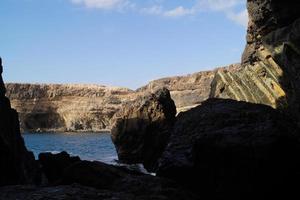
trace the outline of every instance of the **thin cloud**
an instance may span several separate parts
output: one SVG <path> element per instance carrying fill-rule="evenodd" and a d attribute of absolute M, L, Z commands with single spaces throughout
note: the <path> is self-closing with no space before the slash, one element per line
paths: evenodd
<path fill-rule="evenodd" d="M 245 3 L 245 0 L 195 0 L 195 4 L 189 8 L 184 6 L 180 5 L 174 8 L 169 9 L 165 9 L 163 5 L 165 1 L 154 1 L 153 5 L 148 7 L 144 7 L 133 4 L 133 0 L 70 0 L 73 4 L 83 5 L 89 8 L 94 8 L 106 10 L 128 10 L 130 7 L 132 11 L 137 12 L 148 15 L 153 15 L 160 16 L 168 18 L 177 18 L 186 16 L 195 15 L 202 12 L 220 12 L 224 14 L 228 19 L 242 26 L 247 27 L 248 19 L 248 14 L 246 9 L 242 10 L 236 10 Z"/>
<path fill-rule="evenodd" d="M 197 7 L 202 10 L 206 10 L 219 11 L 225 11 L 234 9 L 236 6 L 241 5 L 246 2 L 244 1 L 246 0 L 198 0 L 196 4 L 196 8 Z"/>
<path fill-rule="evenodd" d="M 236 11 L 236 8 L 244 4 L 246 0 L 199 0 L 196 5 L 195 8 L 201 11 L 208 12 L 206 11 L 220 12 L 224 13 L 226 17 L 236 23 L 245 27 L 247 27 L 248 21 L 248 14 L 247 9 L 245 9 L 241 11 Z"/>
<path fill-rule="evenodd" d="M 153 15 L 161 16 L 166 17 L 173 18 L 182 17 L 188 15 L 192 15 L 194 14 L 194 10 L 193 9 L 189 9 L 182 7 L 184 6 L 179 6 L 173 9 L 168 10 L 164 10 L 162 6 L 160 6 L 154 5 L 156 6 L 148 7 L 140 9 L 140 12 L 144 14 Z"/>
<path fill-rule="evenodd" d="M 71 0 L 72 3 L 80 5 L 83 5 L 88 8 L 92 8 L 103 9 L 107 10 L 118 9 L 123 8 L 129 5 L 130 3 L 126 0 Z"/>
<path fill-rule="evenodd" d="M 191 15 L 195 14 L 195 13 L 194 9 L 189 9 L 182 7 L 184 6 L 180 6 L 174 9 L 170 10 L 164 12 L 163 15 L 167 17 L 182 17 L 187 15 Z"/>

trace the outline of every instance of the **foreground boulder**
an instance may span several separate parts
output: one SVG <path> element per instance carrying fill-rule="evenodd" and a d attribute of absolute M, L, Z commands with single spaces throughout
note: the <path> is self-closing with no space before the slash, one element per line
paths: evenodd
<path fill-rule="evenodd" d="M 43 153 L 39 154 L 39 161 L 42 170 L 46 176 L 50 184 L 52 184 L 59 183 L 64 173 L 64 170 L 73 164 L 79 161 L 81 161 L 79 157 L 72 157 L 66 152 L 61 152 L 61 153 L 54 155 L 51 153 Z"/>
<path fill-rule="evenodd" d="M 34 187 L 12 187 L 0 188 L 0 199 L 5 196 L 5 199 L 13 199 L 17 197 L 21 199 L 30 199 L 36 197 L 36 199 L 71 199 L 76 196 L 80 199 L 149 199 L 170 199 L 174 200 L 197 199 L 195 195 L 180 186 L 176 183 L 167 179 L 152 176 L 130 170 L 124 167 L 120 167 L 106 164 L 101 162 L 82 161 L 76 157 L 72 157 L 65 152 L 58 154 L 53 154 L 49 153 L 40 155 L 40 162 L 43 169 L 46 169 L 45 174 L 49 180 L 56 180 L 51 182 L 52 186 L 44 188 Z M 64 192 L 71 195 L 63 196 Z M 57 191 L 56 195 L 53 191 Z"/>
<path fill-rule="evenodd" d="M 0 57 L 0 72 L 1 70 L 0 79 L 0 186 L 6 185 L 19 184 L 24 184 L 26 183 L 31 184 L 39 182 L 39 174 L 36 162 L 32 153 L 27 151 L 20 133 L 18 116 L 17 112 L 10 107 L 10 103 L 9 99 L 5 97 L 5 89 L 1 74 L 3 69 L 2 66 L 2 61 Z"/>
<path fill-rule="evenodd" d="M 270 107 L 243 102 L 239 102 L 232 100 L 210 99 L 198 107 L 179 115 L 166 150 L 159 162 L 158 175 L 174 179 L 183 184 L 187 187 L 192 188 L 204 196 L 222 197 L 223 196 L 235 196 L 240 197 L 261 194 L 266 196 L 280 192 L 293 191 L 297 186 L 292 182 L 300 178 L 300 150 L 299 131 L 295 125 L 289 119 Z"/>
<path fill-rule="evenodd" d="M 164 88 L 165 89 L 160 89 L 153 94 L 138 98 L 132 105 L 125 106 L 120 112 L 116 114 L 116 119 L 111 132 L 112 134 L 112 139 L 116 147 L 119 159 L 122 162 L 130 164 L 135 163 L 140 163 L 144 164 L 145 168 L 152 172 L 155 169 L 158 159 L 161 155 L 166 145 L 169 138 L 170 130 L 175 121 L 176 109 L 174 102 L 171 98 L 168 90 Z"/>

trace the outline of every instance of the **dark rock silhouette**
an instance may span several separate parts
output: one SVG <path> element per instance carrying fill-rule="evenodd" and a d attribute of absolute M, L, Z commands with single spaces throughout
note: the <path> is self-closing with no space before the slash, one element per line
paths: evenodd
<path fill-rule="evenodd" d="M 0 81 L 0 186 L 6 185 L 17 184 L 31 184 L 39 182 L 39 171 L 33 155 L 31 152 L 28 152 L 24 144 L 23 138 L 21 136 L 20 132 L 18 116 L 17 112 L 10 107 L 10 103 L 9 99 L 5 97 L 5 88 L 2 77 L 2 73 L 3 69 L 2 64 L 2 60 L 0 59 L 1 70 Z"/>
<path fill-rule="evenodd" d="M 217 197 L 230 196 L 241 197 L 261 194 L 265 197 L 274 194 L 289 192 L 296 192 L 294 185 L 292 180 L 297 180 L 300 176 L 298 169 L 300 166 L 300 141 L 299 130 L 296 125 L 290 119 L 268 106 L 254 104 L 243 102 L 238 102 L 233 100 L 211 99 L 205 102 L 200 106 L 185 113 L 179 115 L 167 147 L 162 156 L 159 162 L 158 176 L 168 177 L 174 179 L 204 196 Z"/>
<path fill-rule="evenodd" d="M 2 62 L 2 58 L 0 56 L 0 97 L 5 97 L 6 90 L 2 76 L 3 70 Z"/>
<path fill-rule="evenodd" d="M 72 157 L 66 152 L 61 152 L 61 153 L 54 155 L 50 153 L 43 153 L 39 154 L 39 161 L 42 170 L 46 176 L 50 184 L 55 184 L 59 183 L 63 176 L 64 172 L 64 170 L 73 164 L 79 161 L 81 161 L 79 157 Z"/>
<path fill-rule="evenodd" d="M 176 107 L 173 100 L 171 99 L 169 90 L 164 88 L 156 91 L 135 101 L 132 105 L 125 106 L 120 112 L 116 114 L 116 118 L 111 132 L 112 134 L 112 139 L 117 149 L 119 160 L 122 162 L 131 164 L 134 163 L 142 163 L 148 171 L 153 171 L 156 167 L 158 158 L 159 158 L 165 147 L 169 138 L 170 133 L 170 129 L 173 125 L 175 121 Z"/>
<path fill-rule="evenodd" d="M 248 0 L 249 24 L 247 38 L 247 45 L 242 59 L 243 64 L 239 70 L 234 72 L 226 71 L 219 71 L 213 80 L 211 97 L 226 98 L 224 99 L 212 99 L 205 102 L 200 106 L 178 116 L 177 121 L 172 132 L 169 143 L 159 162 L 158 175 L 175 179 L 203 196 L 225 197 L 254 197 L 259 195 L 266 198 L 272 196 L 285 197 L 292 194 L 297 195 L 298 184 L 294 184 L 300 177 L 298 170 L 300 163 L 299 121 L 300 111 L 299 107 L 300 101 L 299 90 L 300 56 L 299 52 L 300 42 L 300 4 L 295 1 L 261 0 Z M 258 104 L 264 104 L 272 107 L 263 106 Z M 189 184 L 195 182 L 199 184 Z"/>
<path fill-rule="evenodd" d="M 40 163 L 52 185 L 64 185 L 81 184 L 75 186 L 74 189 L 68 188 L 65 186 L 59 186 L 58 190 L 64 191 L 68 193 L 73 193 L 71 196 L 78 195 L 82 192 L 91 199 L 96 199 L 100 196 L 108 196 L 104 199 L 175 199 L 173 200 L 197 199 L 197 197 L 174 182 L 166 179 L 143 174 L 139 172 L 132 171 L 124 167 L 119 167 L 106 164 L 99 162 L 82 161 L 77 157 L 72 157 L 65 152 L 58 154 L 44 153 L 39 155 L 39 159 Z M 38 194 L 43 198 L 60 199 L 57 197 L 55 198 L 51 196 L 51 192 L 52 188 L 45 189 L 41 188 L 34 188 L 28 191 L 19 187 L 9 187 L 0 189 L 0 200 L 2 192 L 7 194 L 6 198 L 9 199 L 15 197 L 14 193 L 9 195 L 9 191 L 14 190 L 20 192 L 22 199 L 29 195 Z M 91 187 L 97 189 L 86 188 L 86 191 L 82 191 L 83 186 Z M 45 190 L 44 194 L 40 193 Z"/>

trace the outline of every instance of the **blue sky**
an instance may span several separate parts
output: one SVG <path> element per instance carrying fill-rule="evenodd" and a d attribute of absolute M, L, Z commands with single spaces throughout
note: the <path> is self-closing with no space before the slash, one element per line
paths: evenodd
<path fill-rule="evenodd" d="M 134 89 L 143 85 L 151 80 L 167 76 L 179 75 L 211 69 L 240 61 L 241 54 L 245 45 L 245 40 L 247 17 L 245 0 L 0 0 L 0 54 L 4 61 L 4 78 L 6 82 L 57 83 L 92 83 L 108 85 L 129 87 Z"/>

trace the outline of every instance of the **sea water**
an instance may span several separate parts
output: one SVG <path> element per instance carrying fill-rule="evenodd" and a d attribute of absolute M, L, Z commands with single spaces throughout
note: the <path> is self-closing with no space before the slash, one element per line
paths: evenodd
<path fill-rule="evenodd" d="M 101 161 L 110 164 L 114 164 L 117 158 L 117 154 L 109 133 L 25 133 L 23 135 L 25 142 L 27 148 L 34 153 L 35 157 L 38 158 L 39 153 L 43 152 L 47 152 L 58 153 L 62 151 L 66 151 L 73 156 L 79 156 L 83 160 L 97 161 Z"/>

